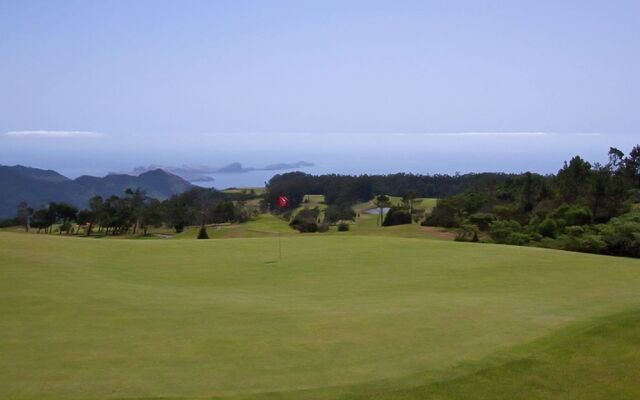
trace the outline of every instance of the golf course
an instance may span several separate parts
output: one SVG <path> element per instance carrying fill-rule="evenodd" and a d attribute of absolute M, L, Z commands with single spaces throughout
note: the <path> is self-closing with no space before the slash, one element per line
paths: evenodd
<path fill-rule="evenodd" d="M 375 235 L 356 229 L 348 233 L 264 235 L 218 235 L 212 231 L 212 240 L 194 240 L 192 230 L 174 238 L 147 240 L 82 238 L 71 236 L 0 232 L 0 399 L 499 399 L 640 398 L 640 260 L 527 247 L 457 242 L 389 234 Z M 277 220 L 261 220 L 261 229 L 273 229 Z"/>

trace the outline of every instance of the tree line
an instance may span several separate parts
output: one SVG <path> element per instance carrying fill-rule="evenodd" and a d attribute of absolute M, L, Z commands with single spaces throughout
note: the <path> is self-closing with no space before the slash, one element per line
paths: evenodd
<path fill-rule="evenodd" d="M 177 233 L 182 232 L 186 226 L 219 223 L 245 222 L 257 214 L 257 210 L 246 205 L 246 201 L 258 197 L 254 192 L 225 193 L 214 189 L 196 188 L 162 201 L 148 196 L 142 189 L 127 189 L 122 196 L 113 195 L 106 198 L 99 196 L 91 198 L 87 208 L 80 210 L 76 207 L 63 202 L 51 202 L 37 209 L 32 208 L 24 201 L 18 205 L 16 217 L 2 222 L 2 226 L 23 225 L 27 231 L 34 228 L 37 232 L 51 233 L 55 226 L 58 233 L 73 234 L 74 224 L 83 228 L 85 235 L 91 235 L 97 227 L 98 232 L 105 235 L 142 234 L 146 235 L 151 227 L 167 226 L 173 228 Z"/>
<path fill-rule="evenodd" d="M 385 175 L 361 175 L 357 176 L 332 174 L 318 175 L 312 175 L 301 172 L 291 172 L 276 175 L 270 179 L 266 186 L 266 195 L 265 199 L 270 209 L 277 210 L 277 200 L 278 196 L 285 194 L 290 198 L 292 208 L 299 206 L 303 201 L 305 195 L 311 194 L 324 195 L 325 201 L 328 205 L 337 205 L 350 204 L 372 200 L 375 195 L 384 194 L 394 196 L 403 196 L 411 192 L 416 193 L 418 197 L 432 197 L 440 198 L 460 193 L 469 187 L 487 182 L 502 182 L 514 175 L 499 173 L 489 173 L 445 175 L 426 175 L 401 173 Z"/>

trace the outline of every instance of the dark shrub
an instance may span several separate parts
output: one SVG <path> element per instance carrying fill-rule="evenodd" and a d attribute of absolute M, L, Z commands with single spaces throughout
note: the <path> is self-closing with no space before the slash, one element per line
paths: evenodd
<path fill-rule="evenodd" d="M 312 209 L 304 209 L 298 212 L 290 223 L 289 225 L 294 229 L 295 229 L 302 233 L 306 233 L 317 232 L 319 225 L 317 221 L 318 216 L 320 212 L 317 207 Z"/>
<path fill-rule="evenodd" d="M 498 220 L 490 223 L 490 234 L 492 239 L 497 243 L 507 243 L 508 237 L 513 233 L 518 233 L 522 231 L 522 227 L 518 222 L 511 220 Z"/>
<path fill-rule="evenodd" d="M 504 241 L 500 243 L 513 245 L 517 245 L 522 246 L 528 244 L 530 241 L 530 236 L 524 233 L 516 232 L 510 232 L 512 233 L 508 234 Z"/>
<path fill-rule="evenodd" d="M 557 224 L 555 220 L 550 218 L 547 218 L 539 224 L 538 224 L 537 228 L 537 232 L 543 236 L 552 238 L 556 238 L 558 228 Z"/>
<path fill-rule="evenodd" d="M 396 207 L 391 207 L 387 213 L 383 222 L 383 226 L 389 226 L 405 224 L 412 224 L 412 218 L 410 213 L 408 209 L 404 208 Z"/>
<path fill-rule="evenodd" d="M 454 239 L 455 241 L 470 242 L 479 242 L 478 233 L 478 226 L 471 224 L 462 224 L 458 230 Z"/>
<path fill-rule="evenodd" d="M 348 231 L 350 230 L 350 226 L 348 223 L 342 222 L 338 224 L 338 226 L 337 230 L 340 232 Z"/>
<path fill-rule="evenodd" d="M 206 227 L 202 226 L 199 231 L 197 238 L 198 239 L 209 239 L 209 238 Z"/>
<path fill-rule="evenodd" d="M 314 221 L 310 222 L 300 222 L 290 226 L 302 233 L 310 233 L 317 232 L 318 230 L 318 224 Z"/>
<path fill-rule="evenodd" d="M 324 212 L 324 222 L 331 224 L 337 223 L 338 221 L 345 220 L 343 221 L 350 220 L 354 221 L 356 217 L 356 213 L 350 205 L 346 204 L 342 204 L 340 205 L 331 205 L 326 208 Z"/>

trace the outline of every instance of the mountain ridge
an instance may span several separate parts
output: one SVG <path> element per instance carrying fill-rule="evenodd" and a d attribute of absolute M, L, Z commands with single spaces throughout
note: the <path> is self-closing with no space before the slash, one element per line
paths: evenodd
<path fill-rule="evenodd" d="M 144 172 L 136 176 L 125 174 L 109 174 L 103 177 L 84 175 L 75 179 L 71 179 L 53 170 L 36 168 L 19 165 L 10 166 L 0 165 L 0 218 L 10 218 L 15 216 L 18 204 L 22 201 L 26 201 L 30 207 L 38 208 L 52 201 L 69 203 L 81 208 L 86 207 L 90 198 L 97 195 L 108 197 L 112 195 L 122 195 L 127 188 L 139 188 L 147 192 L 150 197 L 165 199 L 175 194 L 181 193 L 194 187 L 191 183 L 176 175 L 161 169 L 156 169 Z"/>

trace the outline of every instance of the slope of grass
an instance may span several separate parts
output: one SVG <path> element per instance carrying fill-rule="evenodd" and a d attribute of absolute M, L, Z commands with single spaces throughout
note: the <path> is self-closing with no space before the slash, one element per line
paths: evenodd
<path fill-rule="evenodd" d="M 301 235 L 282 237 L 283 258 L 278 261 L 277 241 L 273 237 L 226 240 L 85 240 L 81 238 L 0 233 L 0 398 L 26 399 L 271 397 L 284 398 L 337 398 L 370 394 L 416 396 L 406 391 L 460 376 L 460 365 L 474 365 L 462 371 L 475 372 L 491 356 L 539 339 L 568 326 L 596 317 L 640 308 L 640 261 L 539 249 L 371 236 Z M 454 395 L 458 389 L 442 387 L 442 393 Z"/>
<path fill-rule="evenodd" d="M 530 354 L 520 357 L 515 356 L 501 364 L 480 369 L 453 379 L 436 382 L 404 390 L 385 392 L 371 392 L 353 397 L 362 399 L 395 400 L 431 399 L 444 400 L 464 399 L 491 400 L 530 400 L 577 399 L 587 400 L 612 399 L 640 399 L 640 312 L 636 311 L 612 316 L 576 325 L 565 331 L 552 335 L 527 346 Z"/>

